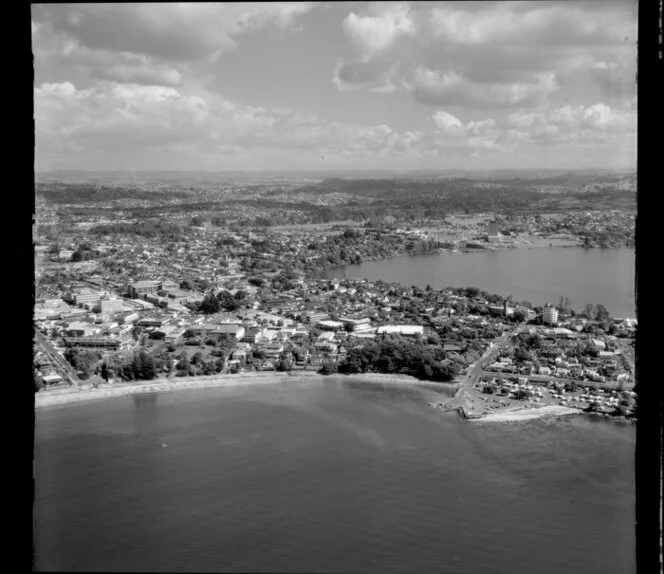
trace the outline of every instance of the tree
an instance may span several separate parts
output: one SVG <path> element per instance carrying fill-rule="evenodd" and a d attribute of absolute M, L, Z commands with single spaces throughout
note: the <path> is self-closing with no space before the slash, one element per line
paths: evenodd
<path fill-rule="evenodd" d="M 157 371 L 154 359 L 144 351 L 141 351 L 134 356 L 132 367 L 135 379 L 149 380 L 156 377 Z"/>
<path fill-rule="evenodd" d="M 101 366 L 100 376 L 101 376 L 107 383 L 109 379 L 109 371 L 106 362 L 103 362 Z"/>
<path fill-rule="evenodd" d="M 288 362 L 284 356 L 279 362 L 276 367 L 276 370 L 282 372 L 287 372 L 291 370 L 291 365 L 289 361 Z"/>
<path fill-rule="evenodd" d="M 206 314 L 211 314 L 218 313 L 221 309 L 221 304 L 218 298 L 211 293 L 208 293 L 204 298 L 199 307 L 199 310 Z"/>
<path fill-rule="evenodd" d="M 430 345 L 438 346 L 441 342 L 439 337 L 438 335 L 434 333 L 430 333 L 427 337 L 427 343 Z"/>
<path fill-rule="evenodd" d="M 517 310 L 513 313 L 512 318 L 514 321 L 523 322 L 527 321 L 528 317 L 528 315 L 527 311 L 523 310 Z"/>
<path fill-rule="evenodd" d="M 514 355 L 515 359 L 519 360 L 520 361 L 525 361 L 532 360 L 532 354 L 525 348 L 520 346 L 515 350 Z"/>
<path fill-rule="evenodd" d="M 595 308 L 595 312 L 594 319 L 599 322 L 606 322 L 610 321 L 610 316 L 608 311 L 604 305 L 598 304 Z"/>
<path fill-rule="evenodd" d="M 330 361 L 326 361 L 322 363 L 321 367 L 318 372 L 323 375 L 330 375 L 338 373 L 339 371 L 337 364 Z"/>
<path fill-rule="evenodd" d="M 186 280 L 181 281 L 180 286 L 181 289 L 189 291 L 193 291 L 195 289 L 195 285 L 193 281 L 189 279 L 184 279 Z"/>
<path fill-rule="evenodd" d="M 235 297 L 227 290 L 222 290 L 217 295 L 218 302 L 219 300 L 220 307 L 228 311 L 236 310 L 239 306 L 239 304 Z"/>

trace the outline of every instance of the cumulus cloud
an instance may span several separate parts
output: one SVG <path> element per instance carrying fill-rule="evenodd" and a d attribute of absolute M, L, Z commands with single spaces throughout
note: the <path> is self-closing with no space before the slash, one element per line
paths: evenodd
<path fill-rule="evenodd" d="M 262 157 L 276 157 L 280 161 L 296 162 L 321 156 L 341 158 L 351 162 L 383 160 L 391 163 L 409 158 L 414 161 L 430 158 L 486 156 L 516 152 L 530 146 L 611 145 L 635 132 L 634 105 L 615 108 L 602 103 L 585 106 L 564 106 L 548 110 L 519 109 L 502 118 L 484 118 L 465 121 L 441 108 L 431 115 L 431 129 L 399 131 L 386 124 L 364 125 L 328 121 L 311 113 L 244 105 L 219 95 L 194 93 L 182 88 L 104 81 L 86 89 L 78 88 L 70 81 L 41 84 L 35 88 L 36 152 L 41 161 L 81 163 L 112 159 L 132 163 L 135 157 L 155 156 L 155 161 L 179 161 L 183 157 L 207 158 L 213 163 L 221 158 L 243 157 L 246 162 Z"/>
<path fill-rule="evenodd" d="M 171 151 L 182 146 L 191 146 L 192 153 L 235 150 L 254 151 L 267 148 L 292 153 L 315 153 L 320 150 L 343 154 L 377 155 L 409 153 L 418 139 L 413 133 L 401 134 L 386 125 L 367 126 L 326 121 L 313 114 L 243 105 L 218 96 L 206 98 L 172 87 L 102 82 L 88 89 L 79 89 L 71 82 L 43 83 L 34 89 L 37 155 L 82 153 L 93 148 L 99 155 L 108 152 L 130 154 L 147 148 Z"/>
<path fill-rule="evenodd" d="M 486 108 L 516 107 L 528 105 L 535 105 L 545 97 L 557 89 L 555 74 L 551 73 L 535 74 L 531 83 L 516 83 L 510 84 L 474 82 L 452 71 L 444 73 L 421 66 L 415 70 L 411 79 L 404 81 L 404 85 L 413 95 L 420 102 L 431 105 L 465 105 Z"/>
<path fill-rule="evenodd" d="M 358 15 L 352 11 L 343 22 L 344 30 L 348 36 L 364 54 L 375 54 L 392 47 L 397 40 L 402 37 L 412 36 L 415 32 L 415 24 L 410 16 L 410 8 L 406 2 L 388 4 L 371 4 L 370 9 L 370 14 L 364 15 Z"/>
<path fill-rule="evenodd" d="M 574 106 L 568 105 L 542 111 L 517 111 L 508 115 L 507 125 L 520 131 L 523 140 L 546 145 L 561 144 L 604 144 L 633 139 L 636 131 L 636 117 L 634 109 L 629 104 L 617 109 L 600 102 L 589 106 L 579 105 Z"/>
<path fill-rule="evenodd" d="M 293 27 L 297 19 L 312 8 L 311 3 L 236 3 L 232 4 L 210 3 L 174 3 L 142 4 L 111 4 L 39 5 L 33 7 L 33 19 L 38 23 L 47 23 L 56 31 L 70 36 L 82 45 L 92 49 L 141 54 L 165 60 L 186 62 L 215 57 L 221 52 L 234 46 L 238 35 L 270 25 L 283 29 Z"/>
<path fill-rule="evenodd" d="M 408 88 L 413 83 L 412 95 L 421 102 L 433 105 L 449 105 L 468 96 L 470 105 L 477 103 L 485 107 L 529 105 L 555 91 L 556 87 L 567 87 L 572 71 L 591 77 L 605 91 L 612 90 L 615 98 L 629 98 L 635 87 L 624 81 L 625 61 L 633 65 L 636 57 L 636 11 L 634 3 L 624 2 L 488 2 L 430 3 L 426 2 L 372 5 L 366 12 L 351 13 L 344 22 L 343 30 L 362 64 L 363 74 L 348 74 L 344 86 L 372 88 L 383 72 L 382 66 L 372 66 L 377 58 L 398 63 L 398 74 L 393 83 Z M 439 74 L 439 78 L 423 75 L 423 70 Z"/>
<path fill-rule="evenodd" d="M 270 26 L 283 30 L 295 30 L 299 18 L 313 8 L 311 3 L 187 4 L 170 3 L 166 4 L 107 4 L 33 5 L 32 35 L 37 71 L 41 73 L 58 68 L 76 70 L 80 77 L 86 77 L 92 80 L 105 80 L 152 85 L 178 86 L 182 83 L 184 74 L 190 71 L 190 65 L 200 61 L 209 63 L 225 51 L 233 48 L 241 35 Z"/>
<path fill-rule="evenodd" d="M 499 44 L 530 44 L 535 41 L 539 44 L 563 45 L 571 43 L 580 44 L 598 44 L 623 40 L 635 32 L 624 10 L 606 9 L 606 3 L 588 3 L 578 6 L 573 3 L 532 3 L 520 5 L 513 2 L 483 4 L 479 9 L 470 11 L 464 7 L 453 4 L 433 7 L 429 21 L 430 31 L 435 38 L 456 44 L 484 45 Z"/>

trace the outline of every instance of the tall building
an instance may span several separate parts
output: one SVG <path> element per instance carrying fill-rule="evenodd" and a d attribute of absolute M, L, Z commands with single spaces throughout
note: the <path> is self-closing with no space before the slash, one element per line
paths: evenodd
<path fill-rule="evenodd" d="M 558 310 L 554 307 L 547 303 L 543 310 L 543 322 L 547 324 L 557 324 L 558 320 Z"/>
<path fill-rule="evenodd" d="M 488 235 L 491 236 L 498 236 L 500 232 L 499 233 L 498 222 L 494 219 L 492 219 L 489 223 L 489 228 Z"/>

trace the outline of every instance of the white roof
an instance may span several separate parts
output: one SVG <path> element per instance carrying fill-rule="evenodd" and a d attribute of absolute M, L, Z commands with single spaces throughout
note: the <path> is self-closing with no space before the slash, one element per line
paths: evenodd
<path fill-rule="evenodd" d="M 324 320 L 319 322 L 319 324 L 327 327 L 338 328 L 342 328 L 344 324 L 338 321 L 327 320 Z"/>
<path fill-rule="evenodd" d="M 389 325 L 385 326 L 378 327 L 377 332 L 380 333 L 389 333 L 412 334 L 423 333 L 424 329 L 424 326 L 408 325 Z"/>
<path fill-rule="evenodd" d="M 330 341 L 334 339 L 335 335 L 333 332 L 324 332 L 318 336 L 318 340 L 321 341 L 326 340 Z"/>

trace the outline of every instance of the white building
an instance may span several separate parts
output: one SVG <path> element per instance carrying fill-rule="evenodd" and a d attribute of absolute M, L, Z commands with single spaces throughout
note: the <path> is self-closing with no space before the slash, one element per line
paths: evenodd
<path fill-rule="evenodd" d="M 558 310 L 554 307 L 548 305 L 543 308 L 543 322 L 547 324 L 557 324 L 558 320 Z"/>
<path fill-rule="evenodd" d="M 100 312 L 103 314 L 110 314 L 123 311 L 123 300 L 115 298 L 110 298 L 108 299 L 102 299 L 100 302 Z"/>

